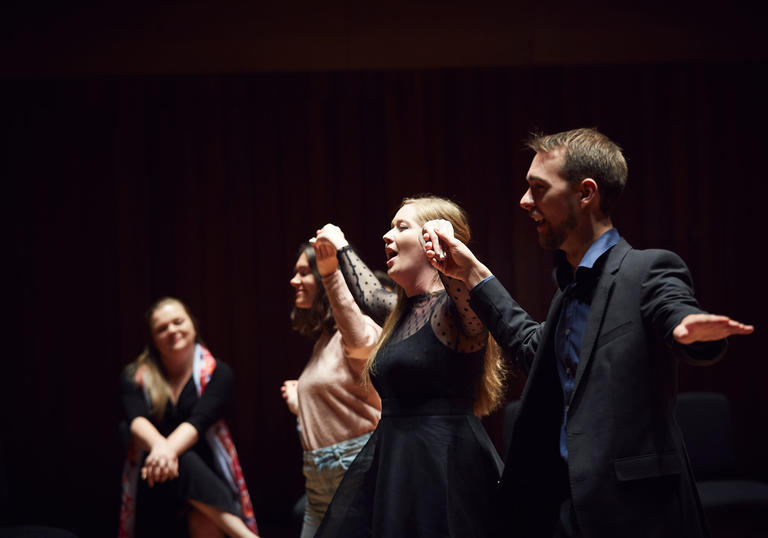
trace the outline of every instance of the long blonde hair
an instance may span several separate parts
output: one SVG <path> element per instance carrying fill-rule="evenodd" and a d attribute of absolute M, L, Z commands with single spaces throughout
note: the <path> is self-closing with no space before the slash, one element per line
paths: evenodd
<path fill-rule="evenodd" d="M 145 314 L 146 338 L 146 346 L 134 361 L 127 366 L 127 373 L 136 385 L 140 384 L 149 396 L 150 404 L 150 414 L 158 420 L 162 420 L 170 395 L 170 387 L 161 366 L 160 355 L 155 345 L 152 327 L 152 317 L 159 308 L 170 303 L 175 303 L 181 306 L 188 315 L 195 330 L 196 342 L 201 343 L 197 323 L 185 303 L 175 297 L 163 297 L 151 305 Z"/>
<path fill-rule="evenodd" d="M 483 372 L 475 391 L 476 397 L 474 407 L 474 414 L 481 417 L 489 414 L 501 405 L 504 395 L 504 382 L 506 373 L 500 348 L 489 332 L 484 361 Z M 451 200 L 435 196 L 419 196 L 403 199 L 400 208 L 408 204 L 413 204 L 417 207 L 416 214 L 417 223 L 421 226 L 429 220 L 444 219 L 452 223 L 455 237 L 466 244 L 470 241 L 471 235 L 467 216 L 464 210 Z M 407 302 L 406 294 L 402 287 L 396 285 L 397 299 L 395 306 L 386 319 L 378 342 L 367 361 L 364 375 L 366 383 L 370 382 L 370 376 L 374 373 L 376 365 L 375 359 L 379 351 L 391 337 L 397 324 L 403 316 Z"/>

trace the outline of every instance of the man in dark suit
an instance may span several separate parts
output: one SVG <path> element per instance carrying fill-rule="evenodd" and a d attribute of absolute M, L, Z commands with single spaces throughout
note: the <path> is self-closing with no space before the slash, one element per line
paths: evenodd
<path fill-rule="evenodd" d="M 471 305 L 514 365 L 528 373 L 499 489 L 499 536 L 574 536 L 610 538 L 707 536 L 708 532 L 680 432 L 673 418 L 678 358 L 694 364 L 712 364 L 724 355 L 727 335 L 752 333 L 753 328 L 725 317 L 702 312 L 693 295 L 691 277 L 684 263 L 675 253 L 659 250 L 633 250 L 612 225 L 611 211 L 626 182 L 627 166 L 620 148 L 596 129 L 582 129 L 532 138 L 528 146 L 536 152 L 527 175 L 528 188 L 519 204 L 535 221 L 540 245 L 558 251 L 557 290 L 544 323 L 536 323 L 512 298 L 492 273 L 454 236 L 446 221 L 431 221 L 424 226 L 425 248 L 435 267 L 451 277 L 461 279 L 471 290 Z"/>

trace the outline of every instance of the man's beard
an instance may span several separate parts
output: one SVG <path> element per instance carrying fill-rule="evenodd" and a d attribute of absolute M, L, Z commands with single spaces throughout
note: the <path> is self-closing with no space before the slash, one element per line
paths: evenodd
<path fill-rule="evenodd" d="M 575 208 L 570 204 L 568 214 L 565 219 L 556 228 L 552 226 L 549 220 L 547 220 L 547 227 L 544 233 L 539 235 L 539 243 L 543 248 L 553 250 L 559 249 L 567 238 L 569 231 L 573 230 L 576 226 L 577 220 Z"/>

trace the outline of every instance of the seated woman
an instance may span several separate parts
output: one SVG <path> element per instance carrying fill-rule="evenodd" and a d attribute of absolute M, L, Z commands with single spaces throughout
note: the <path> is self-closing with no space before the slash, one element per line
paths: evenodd
<path fill-rule="evenodd" d="M 258 532 L 250 499 L 232 440 L 227 427 L 222 418 L 233 405 L 233 373 L 229 366 L 216 360 L 200 341 L 196 324 L 185 305 L 176 298 L 162 298 L 149 308 L 146 318 L 148 331 L 146 348 L 135 361 L 127 366 L 122 377 L 121 397 L 125 418 L 130 427 L 131 439 L 124 471 L 119 537 L 229 536 L 254 538 Z"/>
<path fill-rule="evenodd" d="M 502 463 L 478 417 L 489 413 L 501 403 L 503 370 L 498 349 L 488 337 L 488 332 L 469 306 L 469 293 L 464 284 L 438 273 L 426 256 L 422 228 L 430 220 L 445 219 L 463 241 L 468 241 L 470 233 L 465 213 L 454 202 L 434 196 L 406 199 L 392 221 L 392 227 L 384 236 L 388 273 L 396 283 L 397 295 L 388 294 L 338 233 L 333 245 L 340 251 L 347 280 L 355 297 L 375 319 L 389 310 L 379 343 L 369 359 L 366 372 L 382 399 L 382 417 L 375 431 L 345 474 L 318 530 L 317 537 L 416 537 L 469 536 L 481 538 L 492 535 L 494 497 Z"/>
<path fill-rule="evenodd" d="M 283 384 L 282 393 L 291 411 L 298 416 L 303 453 L 303 469 L 307 499 L 301 538 L 311 538 L 315 533 L 343 475 L 376 426 L 380 417 L 381 401 L 372 386 L 363 386 L 361 380 L 367 357 L 380 336 L 380 327 L 360 311 L 351 294 L 338 267 L 336 251 L 321 232 L 310 246 L 306 244 L 300 249 L 294 275 L 290 282 L 295 290 L 295 302 L 291 317 L 293 329 L 315 340 L 313 351 L 298 380 L 288 380 Z"/>

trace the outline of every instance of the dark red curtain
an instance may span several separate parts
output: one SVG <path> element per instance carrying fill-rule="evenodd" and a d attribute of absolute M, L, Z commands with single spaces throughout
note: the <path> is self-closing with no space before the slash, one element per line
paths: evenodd
<path fill-rule="evenodd" d="M 725 391 L 734 406 L 737 451 L 746 467 L 757 476 L 768 477 L 764 449 L 768 396 L 763 383 L 768 372 L 761 343 L 764 328 L 761 255 L 765 219 L 760 206 L 766 199 L 764 63 L 687 64 L 236 75 L 6 78 L 0 81 L 0 171 L 2 175 L 6 286 L 6 334 L 2 365 L 2 441 L 9 487 L 5 522 L 46 523 L 70 528 L 82 536 L 108 536 L 115 532 L 120 465 L 118 375 L 143 347 L 143 312 L 156 297 L 173 294 L 188 302 L 214 355 L 232 365 L 237 375 L 237 411 L 230 421 L 260 522 L 268 525 L 284 516 L 303 489 L 295 422 L 279 395 L 282 380 L 298 376 L 312 345 L 290 330 L 288 320 L 292 294 L 288 282 L 298 246 L 326 221 L 338 224 L 374 269 L 383 267 L 382 236 L 402 197 L 428 191 L 452 198 L 468 209 L 474 235 L 473 248 L 532 315 L 542 319 L 554 289 L 550 274 L 552 256 L 538 247 L 531 222 L 518 206 L 531 156 L 522 146 L 527 133 L 595 125 L 625 148 L 630 170 L 629 184 L 615 219 L 620 232 L 637 248 L 661 247 L 677 251 L 690 266 L 703 308 L 758 325 L 754 336 L 733 339 L 727 359 L 710 368 L 680 367 L 680 389 Z M 484 421 L 494 440 L 501 445 L 501 420 L 498 414 Z M 508 397 L 518 397 L 524 379 L 512 378 Z"/>

